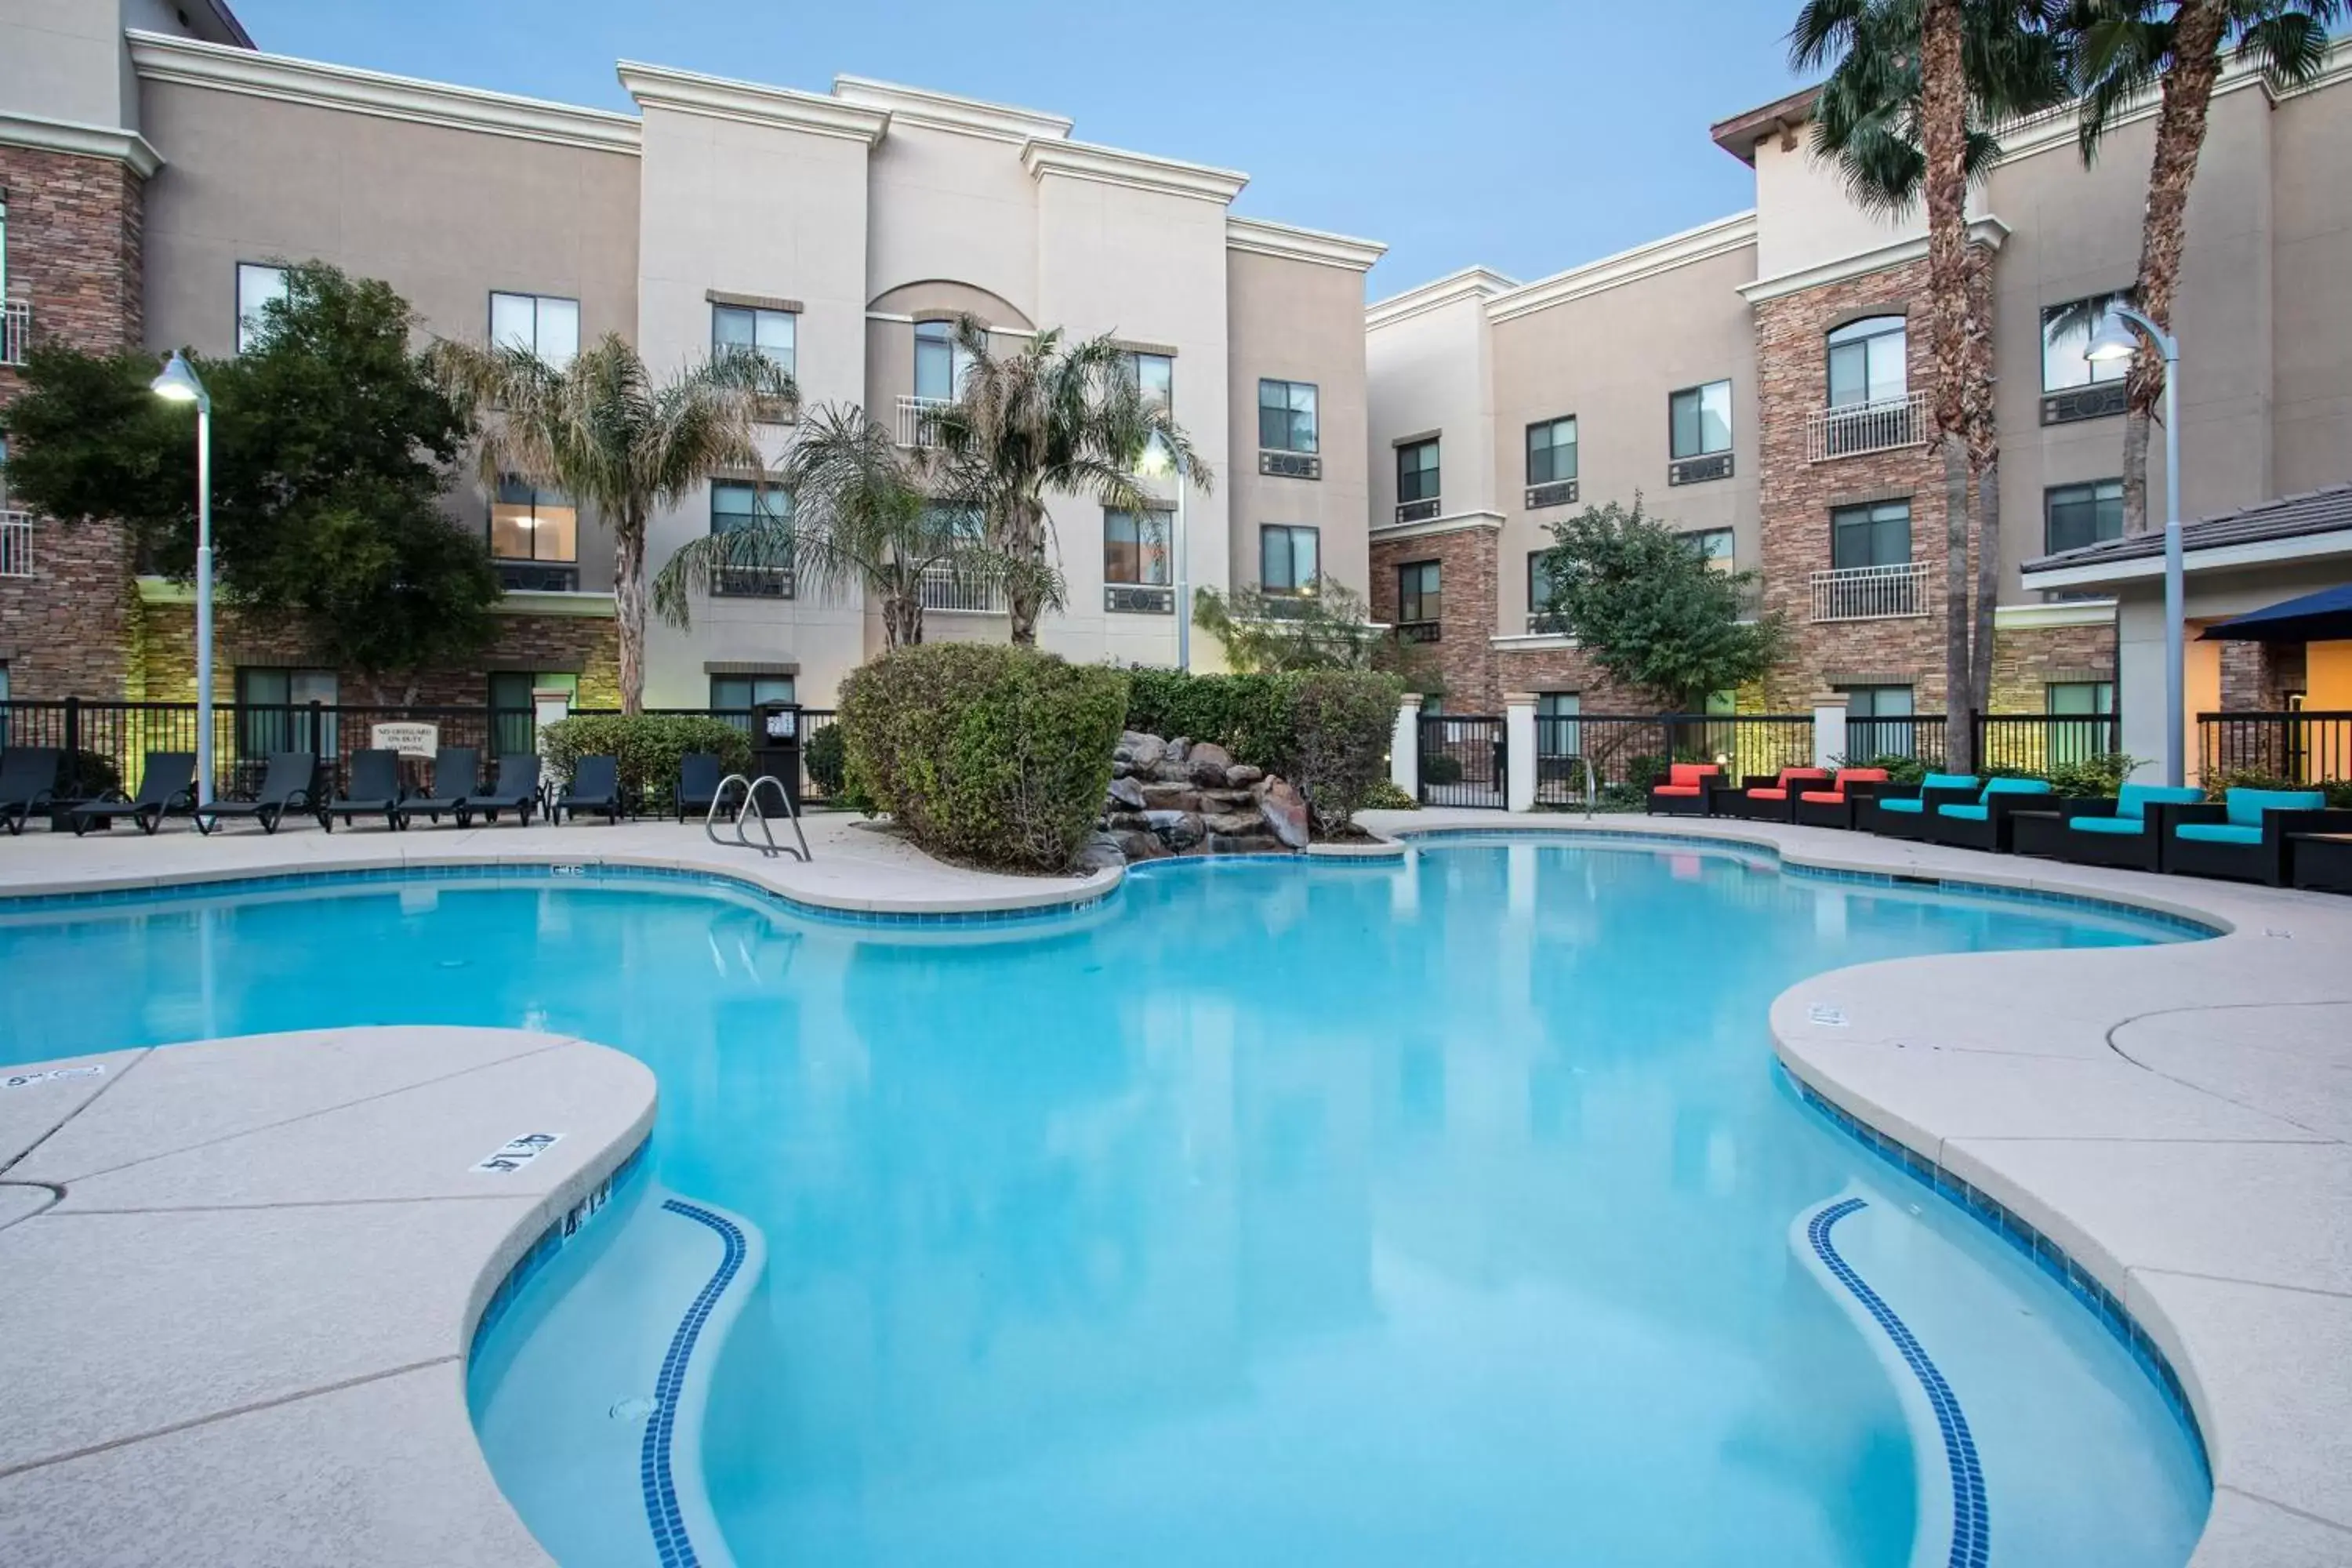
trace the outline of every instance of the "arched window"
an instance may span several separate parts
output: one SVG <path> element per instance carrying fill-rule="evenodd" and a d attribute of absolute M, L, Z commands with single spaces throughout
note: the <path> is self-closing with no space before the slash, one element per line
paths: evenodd
<path fill-rule="evenodd" d="M 1906 320 L 1900 315 L 1867 317 L 1838 327 L 1827 335 L 1829 405 L 1832 409 L 1903 400 L 1906 394 Z"/>

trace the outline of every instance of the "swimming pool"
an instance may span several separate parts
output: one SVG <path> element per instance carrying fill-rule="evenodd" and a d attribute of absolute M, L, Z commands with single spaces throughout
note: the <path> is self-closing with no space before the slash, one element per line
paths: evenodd
<path fill-rule="evenodd" d="M 0 1063 L 216 1034 L 400 1020 L 530 1026 L 614 1043 L 655 1068 L 663 1097 L 653 1144 L 608 1211 L 521 1287 L 477 1346 L 470 1389 L 486 1454 L 523 1517 L 564 1563 L 2182 1563 L 2209 1500 L 2194 1441 L 2108 1331 L 2012 1249 L 1809 1110 L 1772 1066 L 1763 1016 L 1780 989 L 1823 968 L 1923 952 L 2175 940 L 2179 928 L 2098 911 L 1792 875 L 1754 856 L 1645 847 L 1465 840 L 1424 847 L 1401 868 L 1244 863 L 1148 869 L 1107 905 L 1068 917 L 943 929 L 837 924 L 715 887 L 545 877 L 377 879 L 0 917 Z"/>

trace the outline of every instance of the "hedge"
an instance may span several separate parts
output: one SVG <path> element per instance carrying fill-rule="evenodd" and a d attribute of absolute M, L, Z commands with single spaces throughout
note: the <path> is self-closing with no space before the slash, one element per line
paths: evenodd
<path fill-rule="evenodd" d="M 946 858 L 1021 870 L 1060 871 L 1068 867 L 1097 822 L 1109 783 L 1111 758 L 1129 701 L 1128 679 L 1105 666 L 1077 666 L 1032 648 L 950 642 L 901 648 L 857 669 L 842 685 L 836 720 L 847 753 L 849 785 L 895 819 L 924 849 Z"/>
<path fill-rule="evenodd" d="M 1291 684 L 1296 677 L 1269 674 L 1196 675 L 1168 669 L 1139 669 L 1129 672 L 1126 728 L 1162 737 L 1212 742 L 1224 748 L 1237 762 L 1276 772 L 1286 766 L 1292 746 Z"/>
<path fill-rule="evenodd" d="M 1302 672 L 1288 678 L 1292 734 L 1288 764 L 1292 780 L 1310 804 L 1316 817 L 1330 831 L 1347 828 L 1354 813 L 1370 803 L 1375 783 L 1388 778 L 1387 755 L 1404 684 L 1394 676 L 1368 672 L 1328 670 Z"/>
<path fill-rule="evenodd" d="M 714 752 L 721 758 L 722 773 L 747 772 L 751 763 L 750 736 L 724 720 L 698 715 L 578 715 L 546 726 L 542 731 L 544 754 L 551 766 L 567 776 L 581 756 L 614 755 L 622 784 L 641 801 L 662 805 L 669 801 L 683 755 L 695 752 Z"/>

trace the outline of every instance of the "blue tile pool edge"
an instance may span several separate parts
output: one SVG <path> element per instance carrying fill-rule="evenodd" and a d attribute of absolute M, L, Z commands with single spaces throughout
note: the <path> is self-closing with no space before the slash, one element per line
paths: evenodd
<path fill-rule="evenodd" d="M 749 1249 L 742 1230 L 724 1215 L 687 1200 L 674 1197 L 664 1200 L 663 1209 L 705 1226 L 718 1235 L 723 1246 L 720 1261 L 677 1323 L 665 1353 L 656 1384 L 655 1407 L 647 1422 L 641 1449 L 640 1478 L 647 1521 L 663 1568 L 700 1568 L 676 1490 L 672 1452 L 677 1414 L 689 1365 L 703 1328 L 744 1263 Z"/>
<path fill-rule="evenodd" d="M 2110 1333 L 2148 1377 L 2185 1432 L 2209 1480 L 2211 1474 L 2210 1456 L 2191 1402 L 2168 1357 L 2119 1299 L 2053 1240 L 1994 1197 L 1941 1164 L 1842 1109 L 1776 1060 L 1775 1068 L 1807 1106 L 1819 1112 L 1830 1124 L 1903 1174 L 1971 1215 L 2074 1298 Z"/>

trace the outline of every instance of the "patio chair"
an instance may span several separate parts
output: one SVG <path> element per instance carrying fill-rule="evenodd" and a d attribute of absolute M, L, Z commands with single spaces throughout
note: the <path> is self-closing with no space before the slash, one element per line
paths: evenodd
<path fill-rule="evenodd" d="M 1886 784 L 1873 795 L 1871 807 L 1862 820 L 1874 835 L 1918 840 L 1926 837 L 1926 820 L 1943 804 L 1966 804 L 1977 800 L 1980 787 L 1976 776 L 1929 773 L 1918 785 Z"/>
<path fill-rule="evenodd" d="M 1792 820 L 1799 825 L 1853 829 L 1868 798 L 1889 781 L 1885 768 L 1839 768 L 1829 788 L 1801 790 L 1792 808 Z"/>
<path fill-rule="evenodd" d="M 68 817 L 75 837 L 81 837 L 94 826 L 110 826 L 113 820 L 128 817 L 148 835 L 155 834 L 165 813 L 178 805 L 194 804 L 194 753 L 150 752 L 145 755 L 140 794 L 134 798 L 117 789 L 90 801 L 75 805 Z"/>
<path fill-rule="evenodd" d="M 585 756 L 578 759 L 565 790 L 550 807 L 550 822 L 560 824 L 567 811 L 576 819 L 583 812 L 605 816 L 610 824 L 617 826 L 624 809 L 615 756 Z"/>
<path fill-rule="evenodd" d="M 1810 785 L 1827 784 L 1831 775 L 1827 770 L 1811 767 L 1783 769 L 1776 775 L 1754 775 L 1748 777 L 1740 790 L 1718 792 L 1714 801 L 1717 814 L 1750 820 L 1792 822 L 1793 796 Z"/>
<path fill-rule="evenodd" d="M 678 820 L 683 823 L 690 812 L 708 812 L 717 796 L 724 771 L 722 758 L 714 753 L 698 752 L 685 753 L 681 758 L 678 776 L 673 786 L 673 805 Z"/>
<path fill-rule="evenodd" d="M 400 758 L 394 751 L 369 749 L 352 752 L 346 794 L 326 803 L 321 812 L 321 825 L 331 832 L 331 816 L 340 815 L 348 828 L 358 815 L 383 815 L 390 831 L 403 827 L 399 808 L 404 794 L 399 777 Z"/>
<path fill-rule="evenodd" d="M 283 752 L 270 754 L 261 786 L 253 799 L 246 801 L 215 801 L 195 812 L 194 820 L 200 833 L 209 835 L 226 818 L 251 818 L 258 821 L 266 834 L 274 834 L 288 811 L 317 812 L 316 779 L 320 759 L 310 752 Z M 321 826 L 326 826 L 326 818 L 320 814 Z"/>
<path fill-rule="evenodd" d="M 1713 816 L 1713 798 L 1719 793 L 1724 783 L 1720 768 L 1714 764 L 1674 763 L 1669 765 L 1668 780 L 1648 791 L 1647 812 L 1653 815 Z"/>
<path fill-rule="evenodd" d="M 2046 780 L 1996 776 L 1988 781 L 1975 802 L 1941 802 L 1933 816 L 1923 816 L 1924 838 L 1940 845 L 2002 853 L 2009 852 L 2013 813 L 2021 807 L 2036 808 L 2054 799 L 2054 786 Z"/>
<path fill-rule="evenodd" d="M 501 754 L 496 782 L 488 792 L 469 796 L 457 809 L 458 826 L 468 826 L 473 815 L 480 814 L 487 824 L 496 824 L 499 811 L 512 811 L 518 825 L 527 825 L 533 809 L 540 804 L 540 757 L 534 752 Z"/>
<path fill-rule="evenodd" d="M 62 752 L 57 748 L 18 747 L 0 754 L 0 822 L 12 836 L 21 834 L 27 819 L 35 812 L 57 804 L 55 789 Z"/>
<path fill-rule="evenodd" d="M 2124 784 L 2115 798 L 2063 799 L 2014 812 L 2011 824 L 2012 849 L 2017 854 L 2061 859 L 2073 863 L 2150 871 L 2158 870 L 2168 809 L 2204 802 L 2204 793 L 2199 788 Z"/>
<path fill-rule="evenodd" d="M 479 789 L 479 751 L 474 747 L 441 747 L 436 753 L 430 795 L 411 795 L 398 802 L 396 811 L 404 826 L 411 825 L 415 815 L 425 815 L 436 826 L 442 814 L 457 815 L 469 795 Z"/>
<path fill-rule="evenodd" d="M 2227 791 L 2224 803 L 2182 805 L 2170 808 L 2162 850 L 2163 871 L 2258 881 L 2275 887 L 2288 885 L 2292 873 L 2292 839 L 2297 836 L 2352 832 L 2352 810 L 2328 809 L 2323 791 L 2281 791 L 2233 788 Z"/>

